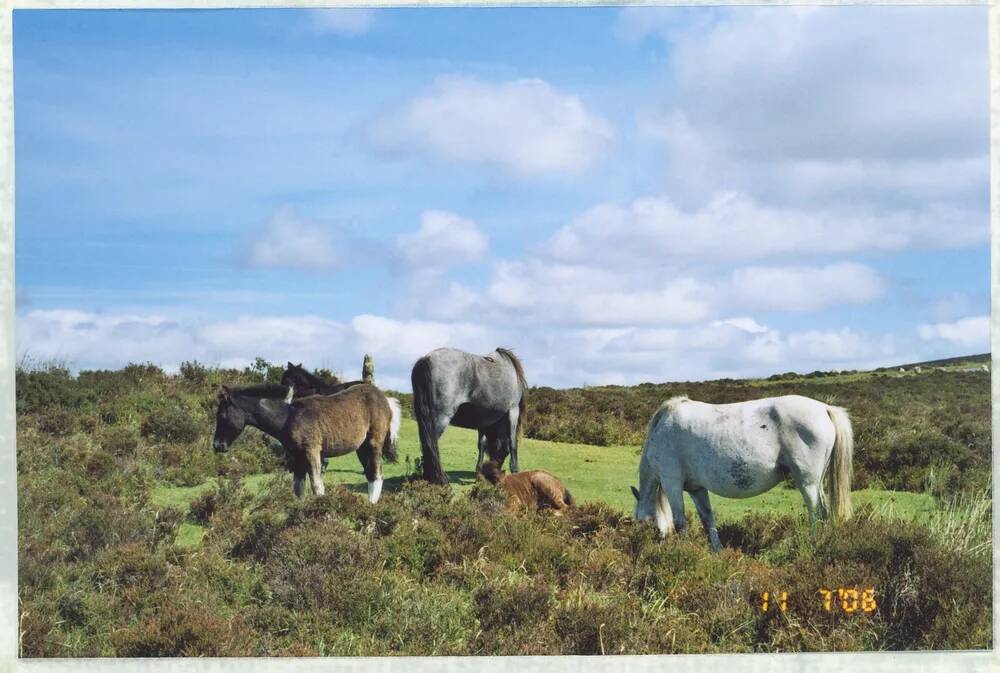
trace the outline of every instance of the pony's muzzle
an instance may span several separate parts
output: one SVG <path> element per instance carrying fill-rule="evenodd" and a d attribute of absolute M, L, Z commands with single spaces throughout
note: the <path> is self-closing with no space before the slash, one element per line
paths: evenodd
<path fill-rule="evenodd" d="M 229 447 L 227 443 L 221 440 L 213 440 L 213 449 L 218 453 L 223 453 L 227 451 Z"/>

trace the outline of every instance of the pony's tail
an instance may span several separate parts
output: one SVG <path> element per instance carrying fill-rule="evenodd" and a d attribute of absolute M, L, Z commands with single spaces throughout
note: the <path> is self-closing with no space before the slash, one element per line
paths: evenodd
<path fill-rule="evenodd" d="M 656 507 L 655 511 L 656 525 L 662 536 L 673 534 L 675 530 L 673 519 L 673 513 L 664 491 L 658 482 L 655 487 L 656 495 Z"/>
<path fill-rule="evenodd" d="M 445 485 L 449 482 L 441 464 L 437 441 L 438 435 L 434 426 L 436 413 L 433 400 L 433 389 L 429 362 L 426 356 L 417 360 L 411 373 L 414 414 L 417 423 L 421 448 L 423 476 L 428 482 Z"/>
<path fill-rule="evenodd" d="M 390 426 L 389 431 L 386 436 L 382 450 L 382 454 L 387 462 L 394 463 L 398 462 L 398 438 L 401 421 L 401 404 L 397 398 L 389 397 L 387 399 L 391 412 Z"/>
<path fill-rule="evenodd" d="M 519 447 L 523 438 L 525 424 L 527 417 L 527 393 L 528 385 L 522 364 L 519 358 L 509 349 L 498 347 L 495 350 L 501 355 L 508 359 L 514 369 L 521 392 L 521 397 L 518 405 L 519 409 L 518 419 L 515 431 L 515 441 Z"/>
<path fill-rule="evenodd" d="M 852 512 L 851 499 L 851 485 L 853 454 L 853 432 L 849 416 L 844 408 L 829 406 L 827 410 L 835 429 L 835 440 L 831 457 L 829 486 L 832 514 L 834 520 L 845 520 L 850 518 Z"/>
<path fill-rule="evenodd" d="M 648 446 L 649 438 L 644 446 L 643 453 L 640 463 L 639 477 L 640 487 L 636 495 L 640 502 L 648 502 L 647 498 L 652 498 L 654 502 L 654 517 L 655 525 L 660 535 L 664 537 L 675 532 L 672 510 L 665 493 L 662 488 L 659 477 L 654 468 L 649 464 L 646 453 Z"/>
<path fill-rule="evenodd" d="M 527 390 L 522 388 L 522 395 L 519 404 L 519 410 L 516 428 L 516 441 L 518 448 L 522 445 L 525 423 L 527 415 Z"/>

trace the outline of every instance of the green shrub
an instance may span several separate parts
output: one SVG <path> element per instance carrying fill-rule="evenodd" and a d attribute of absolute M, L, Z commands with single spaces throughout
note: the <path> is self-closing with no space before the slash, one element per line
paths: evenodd
<path fill-rule="evenodd" d="M 140 430 L 143 437 L 150 437 L 167 442 L 194 442 L 204 435 L 205 429 L 185 410 L 174 408 L 156 410 L 148 414 L 142 423 Z"/>
<path fill-rule="evenodd" d="M 100 434 L 100 440 L 101 446 L 106 452 L 119 457 L 131 456 L 135 454 L 139 444 L 139 435 L 137 431 L 130 427 L 115 426 L 115 427 L 105 427 Z"/>
<path fill-rule="evenodd" d="M 203 365 L 195 361 L 186 361 L 181 363 L 179 370 L 182 379 L 191 384 L 202 384 L 207 380 L 208 374 L 208 369 Z"/>
<path fill-rule="evenodd" d="M 18 414 L 33 413 L 50 408 L 71 409 L 78 408 L 86 399 L 67 368 L 57 365 L 42 366 L 33 369 L 19 366 L 15 373 L 16 410 Z"/>
<path fill-rule="evenodd" d="M 50 408 L 38 415 L 38 423 L 39 429 L 43 432 L 57 437 L 69 435 L 76 431 L 78 424 L 78 415 L 72 411 L 65 409 L 55 408 Z"/>

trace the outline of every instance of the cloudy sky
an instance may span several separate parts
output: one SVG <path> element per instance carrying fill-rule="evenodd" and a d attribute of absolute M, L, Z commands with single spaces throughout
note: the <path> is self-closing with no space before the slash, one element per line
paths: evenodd
<path fill-rule="evenodd" d="M 532 384 L 560 386 L 682 380 L 877 366 L 989 350 L 987 11 L 986 7 L 624 8 L 163 11 L 14 11 L 17 347 L 20 357 L 61 360 L 75 369 L 115 367 L 148 360 L 173 370 L 184 360 L 239 367 L 259 356 L 356 374 L 364 351 L 374 354 L 380 384 L 406 390 L 413 360 L 435 347 L 449 345 L 480 353 L 504 344 L 522 355 Z"/>

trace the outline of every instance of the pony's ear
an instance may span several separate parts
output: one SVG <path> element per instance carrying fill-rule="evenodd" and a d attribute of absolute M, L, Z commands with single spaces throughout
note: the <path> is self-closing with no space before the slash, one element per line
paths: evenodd
<path fill-rule="evenodd" d="M 304 368 L 303 367 L 303 363 L 301 362 L 296 365 L 295 366 L 300 369 Z"/>
<path fill-rule="evenodd" d="M 634 486 L 630 486 L 631 491 L 637 501 L 640 499 L 639 492 Z"/>
<path fill-rule="evenodd" d="M 287 364 L 286 368 L 291 368 L 294 366 L 291 361 L 288 361 Z"/>

